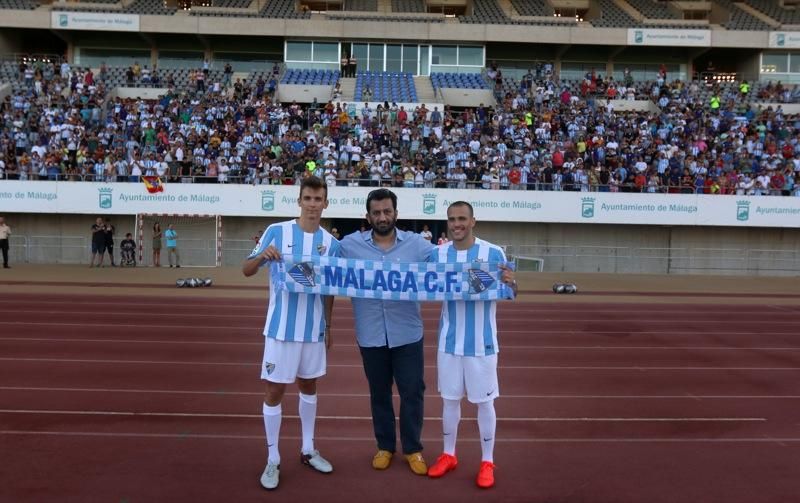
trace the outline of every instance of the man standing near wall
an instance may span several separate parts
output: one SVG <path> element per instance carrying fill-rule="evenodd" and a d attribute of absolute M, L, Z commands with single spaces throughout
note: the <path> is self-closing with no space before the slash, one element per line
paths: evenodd
<path fill-rule="evenodd" d="M 92 257 L 91 258 L 90 267 L 94 267 L 97 261 L 96 267 L 102 267 L 105 250 L 105 226 L 102 218 L 98 217 L 91 228 L 92 235 L 91 246 Z"/>
<path fill-rule="evenodd" d="M 375 470 L 384 470 L 388 468 L 396 448 L 396 434 L 395 415 L 392 399 L 392 385 L 396 384 L 400 398 L 400 433 L 402 449 L 412 471 L 418 475 L 426 475 L 427 467 L 422 452 L 421 434 L 423 422 L 424 390 L 423 326 L 418 302 L 352 298 L 356 328 L 356 335 L 369 387 L 373 424 L 378 450 L 373 459 L 372 465 Z M 368 194 L 366 217 L 372 227 L 371 231 L 355 232 L 342 239 L 342 257 L 383 261 L 422 262 L 429 260 L 433 245 L 418 234 L 397 229 L 397 196 L 388 189 L 376 189 Z"/>
<path fill-rule="evenodd" d="M 173 266 L 173 254 L 175 258 L 175 267 L 180 268 L 180 258 L 177 245 L 177 232 L 173 229 L 173 224 L 169 224 L 167 229 L 164 234 L 166 241 L 166 246 L 168 251 L 168 255 L 169 267 L 172 268 Z"/>
<path fill-rule="evenodd" d="M 115 228 L 111 223 L 110 219 L 105 219 L 104 240 L 105 238 L 105 249 L 108 253 L 112 267 L 116 267 L 114 256 L 114 238 Z"/>
<path fill-rule="evenodd" d="M 3 261 L 3 268 L 10 269 L 8 256 L 9 254 L 9 240 L 11 233 L 11 228 L 6 223 L 4 217 L 0 217 L 0 250 L 2 251 Z"/>

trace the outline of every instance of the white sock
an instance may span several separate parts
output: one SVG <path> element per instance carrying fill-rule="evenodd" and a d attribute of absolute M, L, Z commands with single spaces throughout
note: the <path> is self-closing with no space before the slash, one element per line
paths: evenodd
<path fill-rule="evenodd" d="M 268 453 L 268 463 L 276 464 L 280 464 L 280 456 L 278 447 L 279 441 L 282 412 L 281 405 L 271 406 L 264 403 L 262 409 L 266 434 Z"/>
<path fill-rule="evenodd" d="M 481 438 L 482 461 L 486 461 L 493 462 L 493 450 L 495 442 L 496 424 L 496 415 L 494 405 L 494 400 L 490 400 L 478 404 L 478 411 L 477 415 L 478 421 L 479 431 Z"/>
<path fill-rule="evenodd" d="M 314 435 L 317 404 L 317 396 L 299 393 L 299 414 L 301 423 L 302 435 L 302 454 L 309 454 L 314 451 Z"/>
<path fill-rule="evenodd" d="M 455 451 L 458 428 L 461 416 L 460 400 L 443 399 L 443 410 L 442 414 L 443 432 L 443 452 L 450 455 L 455 455 Z"/>

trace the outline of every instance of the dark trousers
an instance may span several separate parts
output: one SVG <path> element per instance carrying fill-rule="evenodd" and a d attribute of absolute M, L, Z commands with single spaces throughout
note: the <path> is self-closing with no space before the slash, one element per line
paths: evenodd
<path fill-rule="evenodd" d="M 393 381 L 397 386 L 400 398 L 400 409 L 399 413 L 401 445 L 405 455 L 422 451 L 421 436 L 424 413 L 424 367 L 423 340 L 414 343 L 394 348 L 384 347 L 360 347 L 365 374 L 369 384 L 371 407 L 374 431 L 379 449 L 395 453 L 396 447 L 396 439 L 395 416 L 392 399 L 392 391 Z"/>
<path fill-rule="evenodd" d="M 9 265 L 8 264 L 9 243 L 9 239 L 0 239 L 0 250 L 2 250 L 3 262 L 4 267 Z"/>

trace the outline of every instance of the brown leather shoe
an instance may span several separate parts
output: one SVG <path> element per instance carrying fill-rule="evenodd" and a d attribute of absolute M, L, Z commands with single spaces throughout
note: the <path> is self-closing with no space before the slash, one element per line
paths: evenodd
<path fill-rule="evenodd" d="M 428 468 L 426 462 L 422 456 L 421 452 L 416 452 L 405 456 L 412 471 L 413 472 L 418 475 L 427 475 Z"/>
<path fill-rule="evenodd" d="M 373 458 L 372 465 L 374 469 L 379 470 L 385 470 L 390 466 L 393 455 L 393 453 L 389 451 L 383 450 L 379 450 Z"/>

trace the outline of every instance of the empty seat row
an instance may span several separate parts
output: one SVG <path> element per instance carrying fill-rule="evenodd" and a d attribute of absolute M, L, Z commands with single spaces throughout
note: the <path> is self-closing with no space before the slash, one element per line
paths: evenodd
<path fill-rule="evenodd" d="M 432 84 L 434 88 L 451 88 L 474 89 L 489 89 L 489 86 L 480 74 L 436 73 L 432 73 L 430 76 Z"/>
<path fill-rule="evenodd" d="M 285 73 L 280 83 L 289 84 L 312 85 L 333 85 L 339 80 L 340 72 L 332 70 L 317 70 L 295 69 L 288 69 Z"/>

